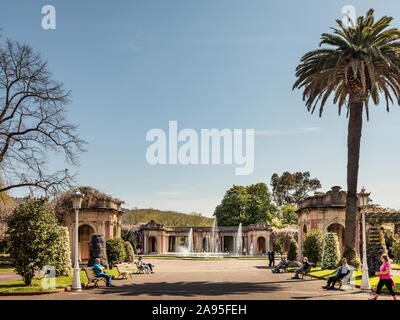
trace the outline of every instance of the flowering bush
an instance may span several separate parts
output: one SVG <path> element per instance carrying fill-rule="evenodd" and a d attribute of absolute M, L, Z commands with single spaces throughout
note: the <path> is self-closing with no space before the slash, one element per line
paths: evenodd
<path fill-rule="evenodd" d="M 57 231 L 58 235 L 56 243 L 55 242 L 56 249 L 55 251 L 56 253 L 53 260 L 50 264 L 55 266 L 57 276 L 72 276 L 72 268 L 69 235 L 68 228 L 59 226 Z"/>
<path fill-rule="evenodd" d="M 367 257 L 368 267 L 370 275 L 374 275 L 379 269 L 381 265 L 380 257 L 383 253 L 387 253 L 384 236 L 383 231 L 379 230 L 377 226 L 371 226 L 369 232 L 368 240 L 367 245 Z"/>
<path fill-rule="evenodd" d="M 60 238 L 60 228 L 57 223 L 57 220 L 54 213 L 48 204 L 47 198 L 28 198 L 16 207 L 8 220 L 8 225 L 7 234 L 9 237 L 10 249 L 9 247 L 10 259 L 17 273 L 22 276 L 25 285 L 30 286 L 35 273 L 40 270 L 46 265 L 54 265 L 57 269 L 57 256 L 60 252 L 59 248 Z"/>
<path fill-rule="evenodd" d="M 393 249 L 393 259 L 395 263 L 400 263 L 400 237 L 395 235 L 392 247 Z"/>
<path fill-rule="evenodd" d="M 88 263 L 88 266 L 93 266 L 95 263 L 95 259 L 98 258 L 100 259 L 100 263 L 108 268 L 108 264 L 106 250 L 106 243 L 102 234 L 92 234 L 91 237 L 90 246 L 90 250 L 89 248 L 90 255 Z"/>

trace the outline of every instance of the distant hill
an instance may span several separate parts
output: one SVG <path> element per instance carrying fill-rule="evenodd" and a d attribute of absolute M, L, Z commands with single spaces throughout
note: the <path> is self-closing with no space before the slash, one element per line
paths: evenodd
<path fill-rule="evenodd" d="M 132 210 L 125 211 L 122 217 L 122 223 L 124 224 L 133 225 L 143 223 L 147 223 L 152 220 L 157 223 L 162 224 L 166 226 L 211 226 L 214 219 L 205 217 L 200 214 L 188 214 L 180 213 L 172 211 L 165 211 L 153 209 L 136 209 Z"/>

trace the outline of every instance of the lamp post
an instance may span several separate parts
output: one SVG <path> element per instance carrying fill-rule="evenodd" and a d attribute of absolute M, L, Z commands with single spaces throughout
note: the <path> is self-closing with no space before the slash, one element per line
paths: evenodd
<path fill-rule="evenodd" d="M 361 290 L 366 290 L 370 291 L 371 287 L 370 288 L 369 277 L 367 260 L 366 245 L 366 230 L 365 211 L 365 207 L 368 205 L 370 193 L 367 193 L 364 187 L 363 187 L 361 191 L 358 195 L 360 203 L 361 210 L 362 216 L 362 226 L 363 248 L 363 254 L 362 271 L 362 275 Z"/>
<path fill-rule="evenodd" d="M 77 191 L 73 194 L 72 198 L 73 208 L 75 211 L 75 258 L 73 274 L 73 279 L 72 290 L 77 291 L 81 291 L 80 271 L 78 258 L 79 256 L 78 252 L 79 230 L 78 216 L 82 201 L 83 195 L 78 191 Z"/>

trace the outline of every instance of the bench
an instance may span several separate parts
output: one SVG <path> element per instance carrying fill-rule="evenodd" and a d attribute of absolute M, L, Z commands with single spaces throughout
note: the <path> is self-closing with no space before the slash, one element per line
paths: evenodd
<path fill-rule="evenodd" d="M 139 274 L 145 273 L 149 273 L 148 269 L 143 266 L 144 265 L 139 265 L 138 262 L 135 262 L 136 267 L 137 269 L 137 273 L 141 273 Z"/>
<path fill-rule="evenodd" d="M 85 285 L 84 283 L 84 288 L 88 288 L 90 283 L 93 283 L 95 288 L 98 288 L 98 285 L 99 281 L 103 281 L 105 285 L 106 283 L 106 278 L 101 277 L 97 277 L 93 267 L 87 267 L 83 268 L 84 270 L 88 281 Z"/>
<path fill-rule="evenodd" d="M 352 277 L 354 270 L 355 269 L 351 268 L 350 269 L 344 277 L 338 280 L 335 284 L 335 285 L 337 284 L 338 286 L 338 288 L 340 291 L 343 285 L 347 285 L 350 281 Z"/>
<path fill-rule="evenodd" d="M 137 273 L 145 273 L 150 274 L 151 272 L 149 268 L 144 266 L 145 265 L 141 265 L 137 262 L 135 262 L 135 264 L 137 268 Z M 152 265 L 153 268 L 156 266 Z"/>
<path fill-rule="evenodd" d="M 310 265 L 306 270 L 301 272 L 300 274 L 301 274 L 302 279 L 306 279 L 304 278 L 308 277 L 311 279 L 312 278 L 310 273 L 312 268 L 311 263 Z"/>
<path fill-rule="evenodd" d="M 288 263 L 287 263 L 279 269 L 279 273 L 287 273 L 288 271 Z M 275 268 L 274 267 L 271 271 L 273 272 L 271 273 L 276 273 L 274 272 Z"/>
<path fill-rule="evenodd" d="M 131 270 L 127 270 L 130 268 L 128 267 L 133 267 L 129 264 L 125 263 L 120 263 L 122 264 L 117 264 L 115 265 L 117 269 L 118 273 L 118 279 L 128 279 L 128 274 L 132 279 L 132 274 L 135 274 L 136 272 Z"/>

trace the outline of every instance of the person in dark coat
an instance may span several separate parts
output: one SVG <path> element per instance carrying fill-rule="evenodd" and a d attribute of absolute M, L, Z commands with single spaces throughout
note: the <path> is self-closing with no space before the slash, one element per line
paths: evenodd
<path fill-rule="evenodd" d="M 269 250 L 271 251 L 268 251 L 269 264 L 270 268 L 271 266 L 275 266 L 275 252 L 273 250 Z"/>

